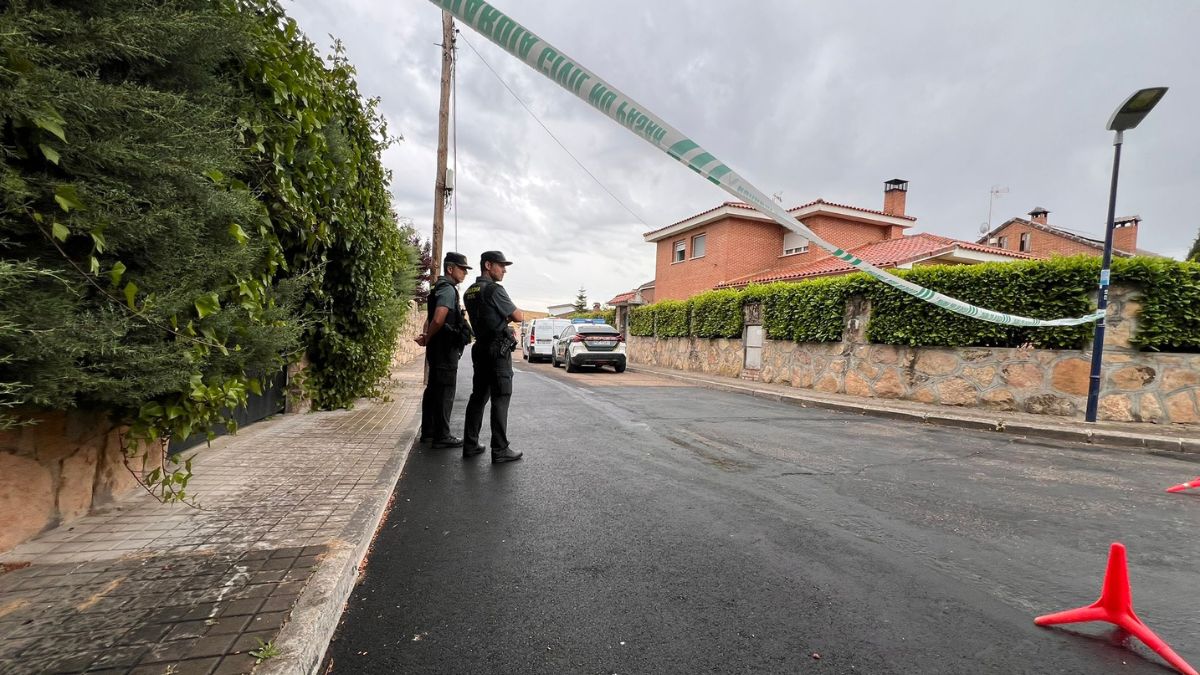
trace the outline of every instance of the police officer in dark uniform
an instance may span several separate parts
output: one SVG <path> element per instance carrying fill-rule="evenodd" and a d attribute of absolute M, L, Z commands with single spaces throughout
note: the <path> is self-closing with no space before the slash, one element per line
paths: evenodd
<path fill-rule="evenodd" d="M 426 348 L 426 361 L 428 368 L 427 382 L 422 401 L 421 441 L 431 441 L 434 448 L 460 447 L 464 441 L 450 434 L 449 420 L 456 390 L 457 371 L 464 347 L 470 338 L 470 328 L 463 316 L 456 287 L 464 280 L 471 267 L 467 265 L 467 259 L 462 253 L 448 252 L 444 259 L 444 274 L 438 278 L 431 289 L 427 305 L 427 319 L 423 332 L 415 341 Z"/>
<path fill-rule="evenodd" d="M 513 372 L 511 354 L 518 344 L 509 325 L 510 321 L 523 322 L 523 315 L 500 284 L 511 262 L 500 251 L 486 251 L 481 256 L 481 275 L 466 291 L 463 298 L 476 339 L 471 352 L 473 368 L 472 392 L 467 406 L 463 444 L 464 458 L 483 453 L 484 447 L 478 443 L 484 408 L 490 399 L 491 403 L 490 424 L 490 449 L 493 463 L 519 460 L 523 454 L 510 448 L 507 433 L 507 414 L 512 391 Z"/>

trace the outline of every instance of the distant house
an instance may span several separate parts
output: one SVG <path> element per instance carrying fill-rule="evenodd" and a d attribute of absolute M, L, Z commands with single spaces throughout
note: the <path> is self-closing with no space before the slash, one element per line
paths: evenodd
<path fill-rule="evenodd" d="M 575 307 L 573 303 L 567 303 L 565 304 L 559 304 L 550 306 L 547 308 L 549 316 L 554 317 L 562 317 L 575 311 Z"/>
<path fill-rule="evenodd" d="M 621 332 L 627 334 L 629 315 L 630 310 L 635 307 L 654 302 L 655 294 L 655 281 L 651 280 L 630 291 L 622 293 L 609 300 L 606 304 L 615 309 L 615 326 Z"/>
<path fill-rule="evenodd" d="M 657 299 L 683 299 L 713 288 L 737 288 L 751 284 L 843 274 L 853 271 L 852 267 L 743 203 L 726 202 L 717 207 L 644 235 L 644 240 L 657 245 L 655 291 Z M 882 211 L 818 200 L 787 210 L 817 235 L 864 260 L 883 268 L 905 268 L 928 264 L 970 264 L 1031 258 L 1027 254 L 931 234 L 905 234 L 917 220 L 905 213 L 908 181 L 894 179 L 886 181 Z"/>
<path fill-rule="evenodd" d="M 1092 238 L 1048 224 L 1049 211 L 1041 207 L 1037 207 L 1028 213 L 1030 219 L 1012 218 L 989 232 L 979 239 L 978 243 L 1027 254 L 1037 258 L 1047 258 L 1060 255 L 1102 255 L 1105 240 Z M 1137 248 L 1138 231 L 1141 220 L 1140 216 L 1134 215 L 1114 219 L 1113 243 L 1114 255 L 1120 257 L 1130 257 L 1137 255 L 1157 256 L 1157 254 Z"/>

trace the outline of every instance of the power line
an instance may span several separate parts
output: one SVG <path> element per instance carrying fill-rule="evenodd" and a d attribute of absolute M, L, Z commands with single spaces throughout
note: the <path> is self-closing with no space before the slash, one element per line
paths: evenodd
<path fill-rule="evenodd" d="M 546 132 L 575 162 L 589 177 L 615 201 L 646 227 L 651 227 L 646 221 L 612 192 L 579 160 L 537 116 L 525 102 L 513 91 L 498 73 L 470 42 L 464 35 L 459 33 L 463 40 L 510 94 Z"/>

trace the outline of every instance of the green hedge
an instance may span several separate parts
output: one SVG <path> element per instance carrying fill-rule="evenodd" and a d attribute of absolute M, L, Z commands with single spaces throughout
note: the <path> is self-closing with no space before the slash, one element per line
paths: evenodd
<path fill-rule="evenodd" d="M 1095 309 L 1090 296 L 1095 292 L 1100 264 L 1098 257 L 1076 256 L 1049 260 L 956 267 L 932 266 L 899 273 L 904 278 L 955 298 L 1002 312 L 1047 319 L 1083 315 Z M 975 320 L 923 303 L 915 303 L 907 295 L 881 284 L 871 285 L 872 313 L 867 335 L 870 342 L 919 346 L 990 346 L 1013 347 L 1028 343 L 1040 348 L 1069 349 L 1083 347 L 1090 343 L 1094 324 L 1048 329 L 1010 327 Z M 1193 351 L 1200 349 L 1200 264 L 1153 258 L 1114 259 L 1112 271 L 1113 284 L 1136 287 L 1144 293 L 1134 344 L 1144 350 Z"/>
<path fill-rule="evenodd" d="M 1113 275 L 1114 283 L 1135 285 L 1143 290 L 1142 306 L 1138 318 L 1138 330 L 1132 342 L 1141 349 L 1159 351 L 1200 352 L 1200 261 L 1182 263 L 1167 259 L 1139 257 L 1114 261 Z"/>
<path fill-rule="evenodd" d="M 658 337 L 686 337 L 690 335 L 691 327 L 691 315 L 692 301 L 665 300 L 655 304 L 655 317 L 656 333 Z"/>
<path fill-rule="evenodd" d="M 840 341 L 846 303 L 856 294 L 871 301 L 871 318 L 866 332 L 869 342 L 916 346 L 981 346 L 1012 347 L 1028 344 L 1041 348 L 1069 349 L 1085 347 L 1091 339 L 1093 325 L 1041 329 L 1014 327 L 984 322 L 935 307 L 860 274 L 704 293 L 685 301 L 664 301 L 633 310 L 630 333 L 643 336 L 735 337 L 742 333 L 741 306 L 748 302 L 760 302 L 765 333 L 769 339 L 803 342 Z M 1049 319 L 1084 315 L 1094 310 L 1093 300 L 1101 261 L 1097 257 L 1081 256 L 1048 260 L 963 266 L 931 266 L 898 272 L 900 276 L 931 289 L 988 309 L 1026 316 Z M 1115 259 L 1112 274 L 1114 284 L 1137 287 L 1143 294 L 1134 345 L 1146 350 L 1200 352 L 1200 263 L 1153 258 Z"/>
<path fill-rule="evenodd" d="M 1088 293 L 1096 287 L 1098 275 L 1098 259 L 1093 256 L 1012 263 L 995 263 L 967 266 L 931 266 L 898 272 L 901 277 L 954 298 L 996 311 L 1042 319 L 1081 316 L 1095 310 Z M 980 321 L 936 307 L 882 284 L 873 284 L 869 292 L 872 305 L 867 337 L 873 343 L 919 346 L 981 346 L 1016 347 L 1027 343 L 1039 348 L 1071 349 L 1083 347 L 1093 332 L 1093 324 L 1056 328 L 1021 328 Z"/>
<path fill-rule="evenodd" d="M 636 336 L 654 336 L 654 322 L 655 306 L 654 304 L 631 308 L 629 318 L 629 333 Z"/>
<path fill-rule="evenodd" d="M 616 309 L 608 309 L 597 311 L 573 312 L 564 317 L 568 319 L 603 319 L 609 325 L 615 325 L 615 319 Z"/>
<path fill-rule="evenodd" d="M 789 339 L 799 342 L 816 342 L 837 341 L 841 339 L 845 304 L 852 293 L 862 291 L 868 284 L 866 275 L 851 275 L 793 283 L 782 283 L 745 289 L 747 296 L 758 300 L 762 306 L 762 318 L 765 332 L 770 339 L 785 340 Z"/>
<path fill-rule="evenodd" d="M 741 337 L 744 320 L 742 308 L 745 293 L 730 289 L 713 291 L 699 295 L 691 299 L 692 306 L 691 335 L 703 338 L 730 338 Z"/>

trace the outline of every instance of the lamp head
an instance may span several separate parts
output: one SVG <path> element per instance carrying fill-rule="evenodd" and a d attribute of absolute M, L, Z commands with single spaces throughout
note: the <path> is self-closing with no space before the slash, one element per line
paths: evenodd
<path fill-rule="evenodd" d="M 1166 93 L 1168 87 L 1156 87 L 1139 90 L 1131 96 L 1114 112 L 1107 125 L 1107 130 L 1119 132 L 1135 128 L 1149 112 L 1153 109 Z"/>

